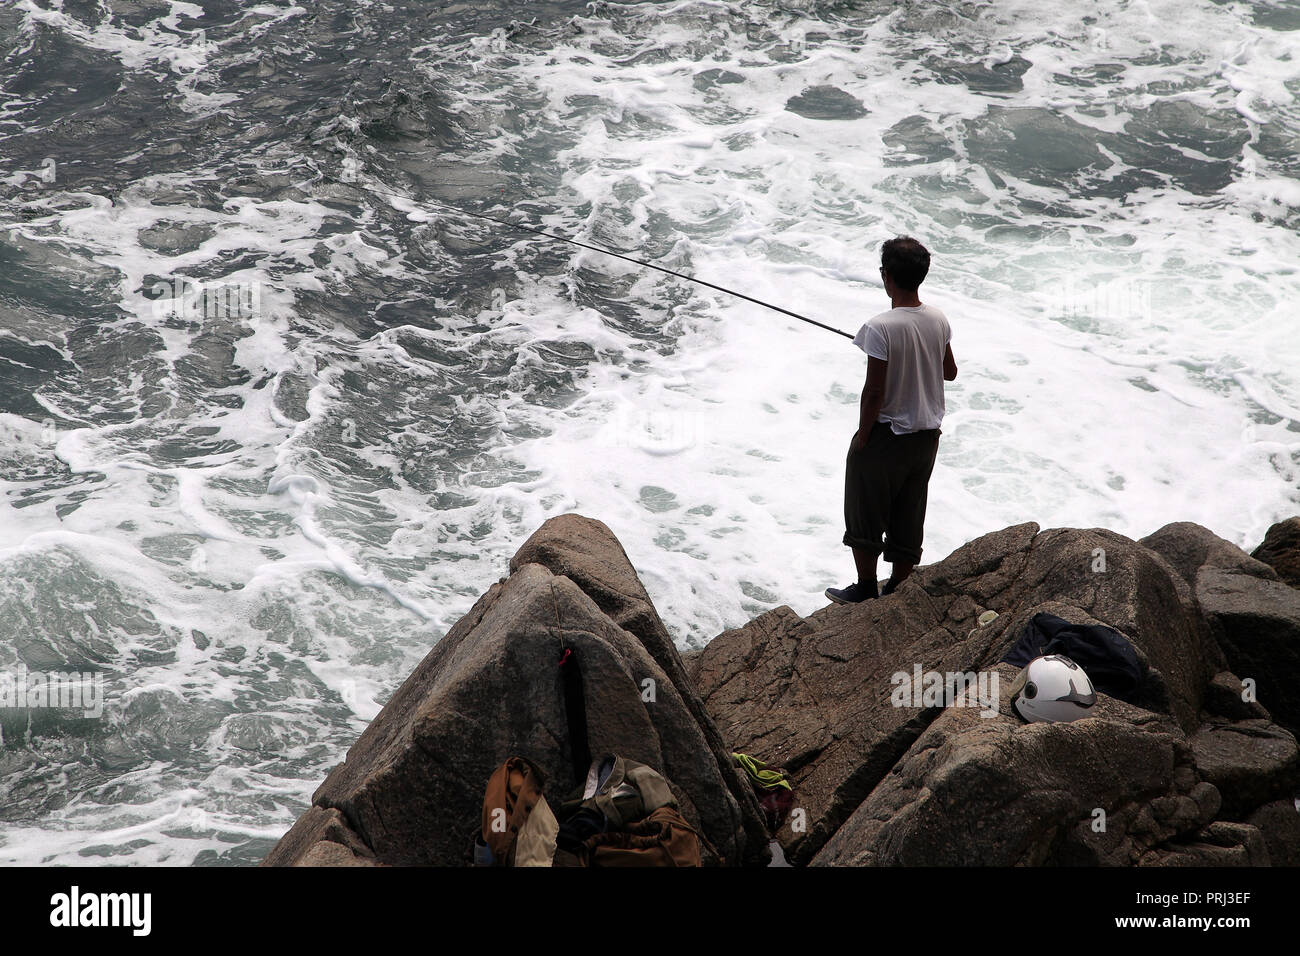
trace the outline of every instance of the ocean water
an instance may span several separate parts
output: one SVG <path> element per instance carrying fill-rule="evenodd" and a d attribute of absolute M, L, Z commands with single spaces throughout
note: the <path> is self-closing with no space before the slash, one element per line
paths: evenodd
<path fill-rule="evenodd" d="M 506 567 L 515 549 L 548 516 L 575 510 L 605 521 L 619 536 L 682 649 L 784 602 L 808 614 L 853 573 L 840 539 L 843 458 L 855 426 L 866 358 L 841 337 L 689 282 L 449 212 L 445 204 L 558 231 L 746 292 L 850 332 L 887 306 L 877 276 L 879 242 L 909 232 L 935 253 L 922 297 L 949 314 L 958 366 L 931 491 L 925 561 L 988 531 L 1026 520 L 1144 535 L 1172 520 L 1195 520 L 1246 548 L 1300 506 L 1300 2 L 1181 0 L 870 2 L 454 3 L 2 0 L 0 33 L 0 674 L 85 673 L 102 682 L 102 714 L 56 708 L 0 709 L 0 863 L 235 865 L 259 861 L 409 670 Z"/>

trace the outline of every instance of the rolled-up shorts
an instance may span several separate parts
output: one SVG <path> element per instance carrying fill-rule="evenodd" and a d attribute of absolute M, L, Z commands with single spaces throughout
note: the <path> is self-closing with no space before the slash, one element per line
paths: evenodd
<path fill-rule="evenodd" d="M 846 531 L 842 543 L 883 556 L 889 562 L 919 563 L 921 555 L 929 482 L 937 454 L 940 429 L 934 429 L 901 435 L 895 435 L 888 423 L 877 422 L 871 431 L 865 447 L 856 453 L 851 450 L 847 458 L 844 507 Z"/>

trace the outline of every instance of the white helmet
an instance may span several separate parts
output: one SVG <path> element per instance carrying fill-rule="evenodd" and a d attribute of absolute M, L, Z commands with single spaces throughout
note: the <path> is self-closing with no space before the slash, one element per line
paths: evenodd
<path fill-rule="evenodd" d="M 1048 655 L 1034 658 L 1021 670 L 1011 688 L 1012 705 L 1018 714 L 1028 722 L 1072 721 L 1088 716 L 1096 701 L 1096 695 L 1092 683 L 1082 668 L 1067 657 L 1060 655 Z"/>

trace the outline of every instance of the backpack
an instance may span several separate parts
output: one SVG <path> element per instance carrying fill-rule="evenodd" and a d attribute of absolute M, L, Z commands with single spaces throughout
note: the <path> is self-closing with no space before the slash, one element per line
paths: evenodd
<path fill-rule="evenodd" d="M 627 758 L 606 754 L 591 763 L 584 786 L 558 808 L 559 819 L 567 820 L 581 809 L 596 811 L 606 820 L 606 829 L 624 829 L 629 824 L 643 819 L 662 807 L 678 808 L 678 804 L 667 782 L 659 773 L 649 766 Z"/>
<path fill-rule="evenodd" d="M 475 836 L 469 855 L 476 866 L 701 867 L 701 842 L 721 862 L 725 862 L 715 849 L 679 812 L 677 802 L 665 778 L 647 764 L 610 754 L 591 762 L 585 783 L 552 813 L 542 793 L 546 775 L 526 757 L 512 757 L 495 770 L 488 782 L 483 803 L 481 829 Z"/>
<path fill-rule="evenodd" d="M 702 838 L 674 807 L 662 806 L 642 820 L 628 823 L 624 829 L 592 835 L 584 843 L 580 856 L 587 865 L 595 867 L 701 867 L 700 842 Z"/>
<path fill-rule="evenodd" d="M 1072 624 L 1059 617 L 1046 613 L 1038 613 L 1031 619 L 1021 637 L 1001 661 L 1023 668 L 1035 657 L 1056 654 L 1063 655 L 1078 664 L 1085 672 L 1096 690 L 1123 701 L 1140 706 L 1141 689 L 1147 675 L 1147 669 L 1134 648 L 1119 632 L 1107 626 Z"/>
<path fill-rule="evenodd" d="M 556 809 L 561 822 L 557 839 L 556 865 L 608 867 L 701 867 L 701 842 L 722 862 L 714 847 L 679 813 L 678 804 L 665 778 L 652 768 L 631 759 L 608 754 L 592 761 L 584 785 Z"/>

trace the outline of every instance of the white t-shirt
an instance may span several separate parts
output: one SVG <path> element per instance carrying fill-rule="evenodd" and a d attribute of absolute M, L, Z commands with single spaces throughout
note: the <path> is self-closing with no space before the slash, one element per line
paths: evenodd
<path fill-rule="evenodd" d="M 919 306 L 895 308 L 875 316 L 862 326 L 853 341 L 868 355 L 888 362 L 884 399 L 879 416 L 880 421 L 888 422 L 896 435 L 940 427 L 945 409 L 943 367 L 946 350 L 951 338 L 950 324 L 940 309 L 923 304 Z"/>

